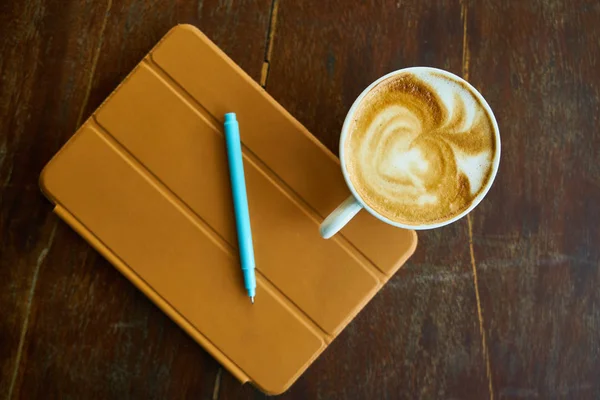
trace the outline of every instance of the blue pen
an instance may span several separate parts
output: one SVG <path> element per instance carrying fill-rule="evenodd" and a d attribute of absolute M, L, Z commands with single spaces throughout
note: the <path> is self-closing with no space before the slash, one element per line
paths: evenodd
<path fill-rule="evenodd" d="M 248 206 L 242 156 L 239 128 L 235 113 L 226 113 L 224 122 L 225 136 L 228 158 L 236 224 L 240 257 L 241 266 L 244 277 L 245 287 L 252 303 L 254 302 L 256 287 L 255 268 L 255 264 Z"/>

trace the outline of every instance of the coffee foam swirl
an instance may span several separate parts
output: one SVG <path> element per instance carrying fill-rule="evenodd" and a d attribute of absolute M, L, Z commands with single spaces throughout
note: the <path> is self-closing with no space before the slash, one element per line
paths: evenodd
<path fill-rule="evenodd" d="M 484 189 L 491 176 L 496 149 L 496 142 L 493 124 L 485 108 L 471 90 L 461 82 L 439 73 L 418 71 L 393 76 L 379 83 L 363 99 L 354 114 L 344 146 L 346 171 L 357 192 L 370 207 L 390 220 L 409 225 L 430 224 L 450 219 L 466 210 Z"/>

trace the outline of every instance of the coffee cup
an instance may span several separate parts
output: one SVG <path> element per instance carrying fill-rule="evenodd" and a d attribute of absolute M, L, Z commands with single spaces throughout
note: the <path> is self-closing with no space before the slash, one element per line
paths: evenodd
<path fill-rule="evenodd" d="M 339 153 L 342 173 L 352 194 L 324 220 L 320 227 L 321 237 L 329 238 L 339 231 L 362 209 L 384 222 L 400 228 L 419 230 L 432 229 L 449 224 L 463 217 L 476 207 L 488 192 L 498 171 L 501 147 L 499 129 L 494 114 L 483 96 L 465 80 L 447 71 L 428 67 L 412 67 L 391 72 L 372 83 L 356 98 L 345 119 L 341 133 Z"/>

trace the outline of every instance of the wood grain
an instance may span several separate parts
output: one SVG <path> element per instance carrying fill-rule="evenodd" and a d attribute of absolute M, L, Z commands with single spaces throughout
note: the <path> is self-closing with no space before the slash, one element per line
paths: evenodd
<path fill-rule="evenodd" d="M 74 5 L 68 13 L 57 3 L 35 4 L 31 2 L 3 2 L 0 11 L 0 74 L 0 267 L 0 318 L 0 396 L 4 398 L 18 395 L 21 379 L 16 367 L 27 359 L 28 353 L 25 343 L 31 323 L 31 314 L 39 300 L 36 290 L 39 285 L 39 274 L 56 237 L 67 231 L 58 225 L 56 217 L 50 213 L 52 207 L 41 197 L 37 184 L 39 173 L 44 164 L 75 129 L 84 96 L 84 92 L 93 54 L 98 45 L 100 24 L 91 24 L 87 17 L 91 14 L 103 16 L 105 4 Z M 88 31 L 89 35 L 79 38 L 69 31 Z"/>
<path fill-rule="evenodd" d="M 0 7 L 0 70 L 2 74 L 0 113 L 0 310 L 0 398 L 211 398 L 213 393 L 219 365 L 80 238 L 51 213 L 51 206 L 39 192 L 37 181 L 42 167 L 76 129 L 166 32 L 177 23 L 193 23 L 200 28 L 255 78 L 259 79 L 264 58 L 271 1 L 245 1 L 236 3 L 211 1 L 184 4 L 177 1 L 115 1 L 89 2 L 48 0 L 3 3 Z"/>
<path fill-rule="evenodd" d="M 197 26 L 247 73 L 258 82 L 260 78 L 265 53 L 266 41 L 272 0 L 251 0 L 237 1 L 207 0 L 195 2 L 188 2 L 155 0 L 149 1 L 129 0 L 127 1 L 115 1 L 111 11 L 107 29 L 103 39 L 102 55 L 99 59 L 93 82 L 89 104 L 86 108 L 85 117 L 89 116 L 142 58 L 170 28 L 179 23 L 187 23 Z"/>
<path fill-rule="evenodd" d="M 202 0 L 198 2 L 139 0 L 81 2 L 74 0 L 0 1 L 0 398 L 264 398 L 257 390 L 237 382 L 51 212 L 51 205 L 39 193 L 37 182 L 41 168 L 164 33 L 177 22 L 196 24 L 321 140 L 336 153 L 342 121 L 353 100 L 371 81 L 391 70 L 414 65 L 431 65 L 465 75 L 486 97 L 497 115 L 503 142 L 503 155 L 497 180 L 485 201 L 468 218 L 442 229 L 421 233 L 418 252 L 283 398 L 301 399 L 496 398 L 600 398 L 600 249 L 600 163 L 600 76 L 596 70 L 600 52 L 600 5 L 582 0 L 478 1 L 374 1 Z"/>
<path fill-rule="evenodd" d="M 600 399 L 600 249 L 600 215 L 597 208 L 600 203 L 600 123 L 598 117 L 600 106 L 600 77 L 597 66 L 600 55 L 599 34 L 600 5 L 588 2 L 529 1 L 513 2 L 469 3 L 467 32 L 470 64 L 470 79 L 484 94 L 494 110 L 500 126 L 503 144 L 503 153 L 498 178 L 487 199 L 472 215 L 474 251 L 479 278 L 485 326 L 488 338 L 494 391 L 497 398 L 563 398 Z"/>
<path fill-rule="evenodd" d="M 319 398 L 327 399 L 484 398 L 488 396 L 488 383 L 481 343 L 469 253 L 467 220 L 445 228 L 419 234 L 420 243 L 415 255 L 334 342 L 329 348 L 282 398 L 300 399 Z M 266 89 L 336 154 L 339 135 L 346 112 L 360 92 L 374 80 L 392 70 L 415 65 L 429 65 L 461 73 L 463 29 L 459 2 L 382 1 L 372 2 L 314 1 L 292 2 L 280 1 Z M 239 384 L 228 375 L 223 375 L 220 399 L 255 398 L 262 396 L 254 389 L 247 386 L 240 391 Z"/>

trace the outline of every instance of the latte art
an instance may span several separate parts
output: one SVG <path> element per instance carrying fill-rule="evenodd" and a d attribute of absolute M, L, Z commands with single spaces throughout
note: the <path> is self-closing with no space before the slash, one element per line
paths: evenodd
<path fill-rule="evenodd" d="M 491 177 L 497 145 L 493 123 L 486 109 L 472 90 L 461 82 L 436 72 L 420 71 L 416 73 L 408 72 L 393 76 L 379 83 L 363 98 L 354 115 L 343 147 L 345 164 L 348 176 L 359 195 L 373 210 L 393 221 L 409 225 L 430 224 L 447 220 L 465 211 L 485 188 Z"/>

